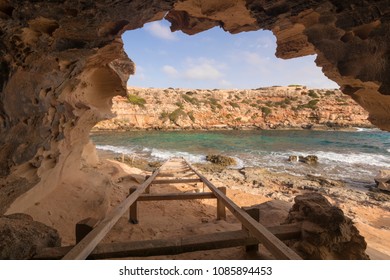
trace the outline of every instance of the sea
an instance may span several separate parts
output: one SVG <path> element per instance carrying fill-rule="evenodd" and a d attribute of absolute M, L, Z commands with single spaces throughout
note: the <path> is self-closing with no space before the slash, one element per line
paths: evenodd
<path fill-rule="evenodd" d="M 285 172 L 296 175 L 304 175 L 309 174 L 343 181 L 351 186 L 364 187 L 374 184 L 374 178 L 381 169 L 390 169 L 390 133 L 374 129 L 358 128 L 354 131 L 323 131 L 301 130 L 237 130 L 215 131 L 139 131 L 117 132 L 95 132 L 90 135 L 98 150 L 108 151 L 117 154 L 123 154 L 141 158 L 152 161 L 164 161 L 172 157 L 183 157 L 192 163 L 205 163 L 207 154 L 222 154 L 235 158 L 238 164 L 230 168 L 261 167 L 277 172 Z M 318 158 L 318 165 L 309 165 L 304 163 L 287 161 L 290 155 L 305 156 L 315 154 Z"/>

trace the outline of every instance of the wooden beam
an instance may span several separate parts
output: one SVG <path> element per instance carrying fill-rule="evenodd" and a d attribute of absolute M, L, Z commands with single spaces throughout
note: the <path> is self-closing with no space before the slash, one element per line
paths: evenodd
<path fill-rule="evenodd" d="M 217 220 L 226 220 L 226 209 L 224 204 L 222 200 L 221 199 L 217 199 Z M 221 187 L 219 188 L 218 188 L 225 196 L 226 194 L 226 187 Z"/>
<path fill-rule="evenodd" d="M 138 224 L 138 216 L 137 212 L 138 209 L 137 204 L 137 200 L 135 200 L 133 204 L 130 206 L 129 211 L 129 222 L 133 224 Z M 137 189 L 137 187 L 133 187 L 135 186 L 131 187 L 129 191 L 129 195 L 132 195 Z"/>
<path fill-rule="evenodd" d="M 249 214 L 252 218 L 258 222 L 260 222 L 260 209 L 258 208 L 242 208 L 245 212 Z M 257 252 L 259 248 L 258 244 L 254 245 L 249 245 L 245 247 L 246 252 Z M 246 230 L 248 233 L 249 231 L 243 226 L 242 225 L 243 230 Z"/>
<path fill-rule="evenodd" d="M 237 230 L 239 231 L 222 232 L 190 236 L 181 238 L 153 240 L 137 241 L 103 244 L 98 244 L 88 258 L 93 259 L 124 258 L 127 257 L 142 257 L 162 255 L 172 255 L 203 250 L 210 250 L 235 247 L 253 245 L 258 244 L 259 241 L 255 238 L 248 235 L 247 231 Z M 43 260 L 54 259 L 60 259 L 70 251 L 74 247 L 69 246 L 65 247 L 46 248 L 41 250 L 33 259 L 39 259 Z M 272 227 L 268 229 L 278 237 L 282 239 L 287 236 L 300 236 L 301 232 L 301 224 L 291 224 Z M 279 232 L 283 234 L 279 236 Z"/>
<path fill-rule="evenodd" d="M 157 175 L 161 169 L 157 169 L 147 180 L 138 187 L 136 191 L 129 196 L 113 210 L 86 236 L 74 247 L 65 255 L 63 259 L 68 260 L 79 260 L 86 259 L 88 256 L 116 223 L 145 190 L 151 183 Z"/>
<path fill-rule="evenodd" d="M 151 201 L 170 200 L 182 200 L 203 199 L 214 199 L 217 197 L 211 192 L 205 192 L 203 193 L 181 193 L 161 194 L 141 195 L 138 199 L 138 201 Z"/>
<path fill-rule="evenodd" d="M 201 174 L 196 170 L 187 162 L 188 166 L 194 171 L 217 197 L 217 199 L 221 199 L 225 205 L 238 220 L 242 223 L 244 227 L 248 229 L 250 233 L 270 251 L 276 258 L 281 259 L 301 260 L 300 256 L 285 244 L 274 235 L 261 224 L 256 221 L 248 214 L 227 197 L 219 190 L 209 181 Z"/>
<path fill-rule="evenodd" d="M 153 185 L 158 184 L 169 184 L 186 183 L 195 183 L 202 182 L 200 178 L 188 178 L 184 179 L 174 179 L 158 180 L 154 180 L 152 183 Z"/>

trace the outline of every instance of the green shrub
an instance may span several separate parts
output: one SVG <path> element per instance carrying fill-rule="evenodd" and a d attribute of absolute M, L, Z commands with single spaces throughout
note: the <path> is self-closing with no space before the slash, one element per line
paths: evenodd
<path fill-rule="evenodd" d="M 187 113 L 188 117 L 190 118 L 192 122 L 195 122 L 195 118 L 193 114 L 193 111 L 191 111 Z"/>
<path fill-rule="evenodd" d="M 181 109 L 183 109 L 184 108 L 183 103 L 180 102 L 176 102 L 175 105 L 179 107 Z"/>
<path fill-rule="evenodd" d="M 127 101 L 132 104 L 135 105 L 142 107 L 146 104 L 146 100 L 144 98 L 137 96 L 139 95 L 132 94 L 128 94 L 127 97 Z"/>
<path fill-rule="evenodd" d="M 264 106 L 260 108 L 262 109 L 261 110 L 265 117 L 269 115 L 269 113 L 270 115 L 272 111 L 271 108 L 267 107 L 268 106 Z"/>
<path fill-rule="evenodd" d="M 325 93 L 326 97 L 327 96 L 335 94 L 335 92 L 330 90 L 327 90 Z"/>
<path fill-rule="evenodd" d="M 288 85 L 288 87 L 300 87 L 303 85 L 295 84 L 290 84 L 292 85 Z"/>
<path fill-rule="evenodd" d="M 308 95 L 309 96 L 313 98 L 319 98 L 318 94 L 313 90 L 309 90 Z"/>
<path fill-rule="evenodd" d="M 175 110 L 169 114 L 169 117 L 168 115 L 170 121 L 176 123 L 180 117 L 182 117 L 186 116 L 186 113 L 180 108 L 179 108 Z"/>
<path fill-rule="evenodd" d="M 240 108 L 239 104 L 238 104 L 234 102 L 229 102 L 230 105 L 234 108 Z"/>
<path fill-rule="evenodd" d="M 169 113 L 165 111 L 163 111 L 160 115 L 159 119 L 165 121 L 167 118 L 168 120 L 169 114 Z"/>
<path fill-rule="evenodd" d="M 187 95 L 182 95 L 183 100 L 189 103 L 197 106 L 200 105 L 200 101 L 195 97 L 191 97 Z"/>

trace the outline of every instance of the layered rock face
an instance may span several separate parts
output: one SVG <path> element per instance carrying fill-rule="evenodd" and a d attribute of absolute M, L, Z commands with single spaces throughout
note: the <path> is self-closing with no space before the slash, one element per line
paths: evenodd
<path fill-rule="evenodd" d="M 308 89 L 304 86 L 292 86 L 288 87 L 271 87 L 248 90 L 196 90 L 174 89 L 129 88 L 129 97 L 113 97 L 113 111 L 116 116 L 112 119 L 99 122 L 93 130 L 173 129 L 202 129 L 206 130 L 219 129 L 348 129 L 354 127 L 368 127 L 372 126 L 367 119 L 368 115 L 366 111 L 356 104 L 350 97 L 343 94 L 338 90 Z"/>
<path fill-rule="evenodd" d="M 49 247 L 57 247 L 61 245 L 61 239 L 57 231 L 41 223 L 34 221 L 30 216 L 23 214 L 14 214 L 12 215 L 0 217 L 0 233 L 1 237 L 0 244 L 0 260 L 9 259 L 30 259 L 41 249 Z"/>
<path fill-rule="evenodd" d="M 362 260 L 369 259 L 365 252 L 367 245 L 364 239 L 353 224 L 350 218 L 346 217 L 341 209 L 331 205 L 324 196 L 314 193 L 295 196 L 295 203 L 291 209 L 286 221 L 288 223 L 303 222 L 302 227 L 302 238 L 290 244 L 304 259 L 322 259 L 326 260 L 343 259 L 358 259 Z"/>
<path fill-rule="evenodd" d="M 5 211 L 14 200 L 33 186 L 40 186 L 40 197 L 65 180 L 68 173 L 80 171 L 83 148 L 88 142 L 88 134 L 92 126 L 110 114 L 111 96 L 125 94 L 125 86 L 128 75 L 134 72 L 134 64 L 125 55 L 120 37 L 124 31 L 139 28 L 146 22 L 160 19 L 167 13 L 166 18 L 171 21 L 173 30 L 182 30 L 190 35 L 218 25 L 233 33 L 251 30 L 268 29 L 274 32 L 278 42 L 277 57 L 288 58 L 317 53 L 317 63 L 328 77 L 337 82 L 344 91 L 370 112 L 370 121 L 381 128 L 390 130 L 390 77 L 389 52 L 390 32 L 389 1 L 347 1 L 319 0 L 315 1 L 293 0 L 264 1 L 260 0 L 196 0 L 132 1 L 118 0 L 18 1 L 0 0 L 0 174 L 2 178 L 0 186 L 0 213 Z M 27 196 L 19 205 L 24 205 L 35 202 Z"/>

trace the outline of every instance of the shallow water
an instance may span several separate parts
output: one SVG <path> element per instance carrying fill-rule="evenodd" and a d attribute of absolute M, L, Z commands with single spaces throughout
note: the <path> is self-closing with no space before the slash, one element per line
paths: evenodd
<path fill-rule="evenodd" d="M 235 130 L 231 131 L 141 131 L 121 132 L 111 132 L 93 133 L 91 137 L 98 149 L 139 156 L 149 160 L 165 160 L 174 156 L 182 156 L 192 162 L 204 162 L 207 153 L 220 153 L 237 158 L 238 168 L 248 166 L 255 166 L 266 167 L 273 171 L 283 171 L 298 175 L 311 174 L 324 176 L 334 179 L 341 179 L 347 182 L 363 184 L 373 183 L 373 179 L 380 169 L 390 169 L 390 133 L 374 130 L 361 129 L 355 132 L 335 131 L 286 130 L 248 131 Z M 310 154 L 317 155 L 319 159 L 319 165 L 311 166 L 301 163 L 293 163 L 286 161 L 290 155 L 301 155 L 305 156 Z"/>

